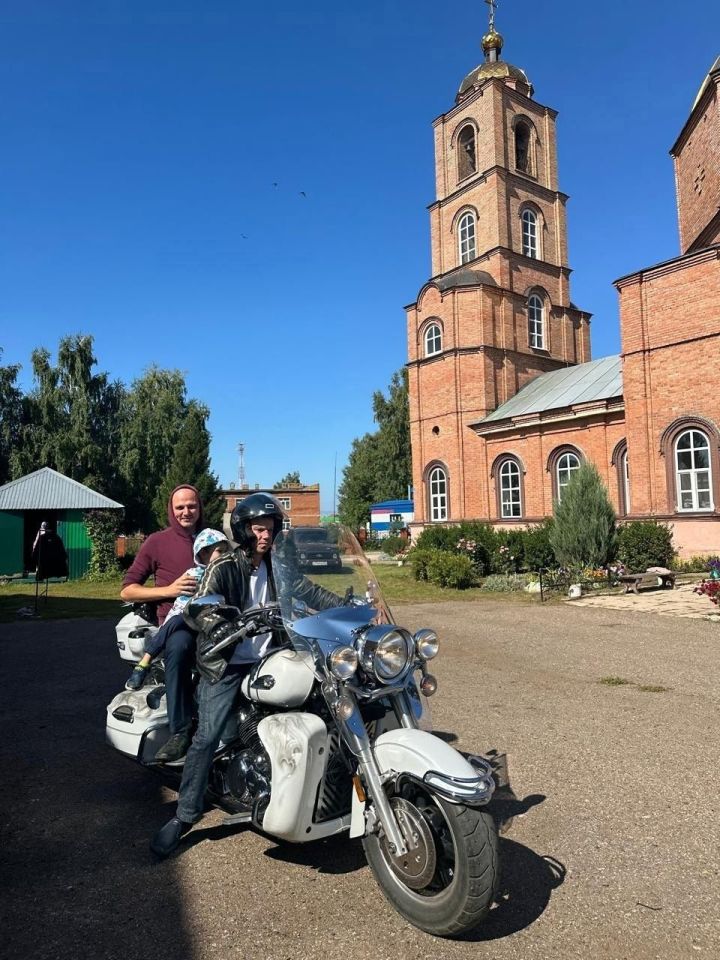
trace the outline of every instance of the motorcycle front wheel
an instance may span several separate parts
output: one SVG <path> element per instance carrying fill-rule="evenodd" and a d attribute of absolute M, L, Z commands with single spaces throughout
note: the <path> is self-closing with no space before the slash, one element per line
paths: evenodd
<path fill-rule="evenodd" d="M 499 844 L 496 826 L 490 813 L 450 803 L 420 788 L 392 797 L 390 801 L 408 846 L 408 854 L 396 858 L 383 835 L 371 834 L 362 840 L 368 863 L 384 895 L 400 914 L 417 927 L 433 935 L 444 937 L 459 937 L 475 928 L 486 916 L 494 900 L 499 880 Z"/>

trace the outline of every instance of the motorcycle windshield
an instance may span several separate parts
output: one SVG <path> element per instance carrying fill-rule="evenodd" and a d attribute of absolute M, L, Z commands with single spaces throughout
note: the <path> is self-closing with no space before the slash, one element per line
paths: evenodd
<path fill-rule="evenodd" d="M 352 631 L 371 624 L 393 623 L 391 612 L 384 599 L 375 574 L 355 535 L 342 524 L 329 524 L 322 527 L 289 529 L 278 535 L 272 549 L 272 569 L 284 625 L 295 649 L 317 652 L 318 642 L 326 649 L 333 646 L 347 645 L 352 642 Z"/>

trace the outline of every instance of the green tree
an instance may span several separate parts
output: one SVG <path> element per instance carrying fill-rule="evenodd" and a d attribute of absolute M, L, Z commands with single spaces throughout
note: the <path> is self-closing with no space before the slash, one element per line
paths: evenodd
<path fill-rule="evenodd" d="M 411 453 L 409 419 L 408 386 L 407 370 L 404 368 L 392 375 L 387 398 L 378 390 L 373 395 L 373 411 L 375 420 L 378 425 L 377 438 L 377 455 L 383 468 L 377 472 L 374 494 L 374 501 L 405 498 L 411 479 Z"/>
<path fill-rule="evenodd" d="M 23 407 L 23 395 L 16 383 L 20 365 L 0 365 L 0 485 L 5 483 L 11 478 L 11 457 L 13 450 L 18 449 L 21 431 Z M 0 359 L 3 351 L 0 347 Z"/>
<path fill-rule="evenodd" d="M 126 529 L 130 531 L 138 530 L 148 533 L 158 528 L 153 504 L 171 464 L 187 413 L 186 386 L 183 374 L 176 370 L 162 370 L 154 365 L 133 382 L 127 397 L 118 455 L 119 465 L 126 491 L 124 502 L 126 507 Z M 166 526 L 166 517 L 164 512 L 160 526 Z"/>
<path fill-rule="evenodd" d="M 299 471 L 293 471 L 288 473 L 273 485 L 273 489 L 280 489 L 289 486 L 301 484 L 300 473 Z"/>
<path fill-rule="evenodd" d="M 348 461 L 343 473 L 343 478 L 339 488 L 338 511 L 340 520 L 351 528 L 356 529 L 370 520 L 370 507 L 375 501 L 375 491 L 378 486 L 378 478 L 379 462 L 377 448 L 377 435 L 367 433 L 363 437 L 354 439 Z"/>
<path fill-rule="evenodd" d="M 109 382 L 107 373 L 96 373 L 92 337 L 79 334 L 60 339 L 56 365 L 52 364 L 50 352 L 44 348 L 36 349 L 31 356 L 35 387 L 23 400 L 23 423 L 11 466 L 13 476 L 17 477 L 43 466 L 48 466 L 107 495 L 117 497 L 121 484 L 115 453 L 118 446 L 124 407 L 125 392 L 121 382 Z"/>
<path fill-rule="evenodd" d="M 369 519 L 371 505 L 375 502 L 405 497 L 411 480 L 411 463 L 407 373 L 404 369 L 392 375 L 387 398 L 380 390 L 375 392 L 372 399 L 374 418 L 379 427 L 376 431 L 354 440 L 339 489 L 338 511 L 341 521 L 355 528 Z"/>
<path fill-rule="evenodd" d="M 553 524 L 549 534 L 549 540 L 556 557 L 561 564 L 573 570 L 585 567 L 601 568 L 614 558 L 616 543 L 616 518 L 604 484 L 595 466 L 586 462 L 574 474 L 563 492 L 561 501 L 555 503 Z"/>
<path fill-rule="evenodd" d="M 195 401 L 190 401 L 166 476 L 158 488 L 153 504 L 156 522 L 160 526 L 165 526 L 167 522 L 167 502 L 173 489 L 183 483 L 188 483 L 197 488 L 201 496 L 204 506 L 205 522 L 209 526 L 221 529 L 225 500 L 219 495 L 217 478 L 210 472 L 210 436 L 205 423 L 210 412 L 205 407 Z"/>

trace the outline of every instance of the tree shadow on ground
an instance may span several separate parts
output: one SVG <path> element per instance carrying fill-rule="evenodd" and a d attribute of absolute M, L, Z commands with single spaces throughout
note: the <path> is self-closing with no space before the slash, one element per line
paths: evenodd
<path fill-rule="evenodd" d="M 160 781 L 136 764 L 107 748 L 104 741 L 104 708 L 127 678 L 127 665 L 116 656 L 113 623 L 89 620 L 75 623 L 25 623 L 0 626 L 0 670 L 6 681 L 0 706 L 3 735 L 0 744 L 0 821 L 2 828 L 0 923 L 6 955 L 31 960 L 107 960 L 121 957 L 166 960 L 197 955 L 186 925 L 186 908 L 174 865 L 152 863 L 148 850 L 148 837 L 169 815 L 169 806 Z"/>

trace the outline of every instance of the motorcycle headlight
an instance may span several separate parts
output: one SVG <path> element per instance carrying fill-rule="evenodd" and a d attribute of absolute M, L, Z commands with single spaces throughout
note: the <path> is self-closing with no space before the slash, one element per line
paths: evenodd
<path fill-rule="evenodd" d="M 385 625 L 369 629 L 361 641 L 360 661 L 365 671 L 372 674 L 382 683 L 389 683 L 400 677 L 407 669 L 411 662 L 414 649 L 413 639 L 407 631 L 397 628 L 388 629 Z"/>
<path fill-rule="evenodd" d="M 343 646 L 332 651 L 328 657 L 328 667 L 333 676 L 340 680 L 346 680 L 353 676 L 357 669 L 358 665 L 358 656 L 356 651 L 352 648 L 348 646 Z"/>
<path fill-rule="evenodd" d="M 427 661 L 432 659 L 437 655 L 439 647 L 438 639 L 436 634 L 433 630 L 427 629 L 421 629 L 414 635 L 415 649 L 418 656 L 422 659 Z"/>

